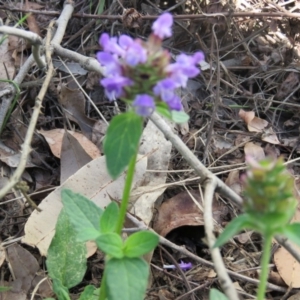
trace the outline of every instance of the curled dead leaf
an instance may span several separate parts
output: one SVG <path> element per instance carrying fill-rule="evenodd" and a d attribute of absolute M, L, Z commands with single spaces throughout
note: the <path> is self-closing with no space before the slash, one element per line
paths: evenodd
<path fill-rule="evenodd" d="M 255 117 L 255 113 L 252 111 L 250 111 L 248 112 L 241 109 L 239 112 L 239 116 L 244 120 L 247 125 L 247 127 L 250 132 L 263 132 L 263 129 L 268 126 L 269 123 L 261 118 Z"/>

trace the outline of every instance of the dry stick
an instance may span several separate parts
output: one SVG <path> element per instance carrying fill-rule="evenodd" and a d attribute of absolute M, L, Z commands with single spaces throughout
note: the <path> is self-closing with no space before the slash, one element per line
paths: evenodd
<path fill-rule="evenodd" d="M 282 12 L 231 12 L 225 11 L 221 13 L 216 13 L 208 14 L 204 13 L 198 14 L 187 14 L 175 15 L 173 19 L 180 20 L 194 20 L 212 18 L 229 17 L 234 18 L 234 17 L 238 18 L 242 17 L 263 18 L 265 17 L 274 18 L 284 17 L 289 18 L 296 18 L 294 19 L 300 18 L 300 13 Z M 18 12 L 31 13 L 43 15 L 59 16 L 61 12 L 55 11 L 46 11 L 29 9 L 25 9 L 10 7 L 4 6 L 6 5 L 1 5 L 0 8 L 1 10 L 5 10 L 13 12 Z M 71 17 L 80 18 L 86 18 L 108 20 L 122 20 L 122 15 L 99 15 L 80 13 L 76 13 Z M 146 20 L 156 20 L 158 17 L 158 15 L 148 15 L 146 16 L 142 16 L 141 19 Z"/>
<path fill-rule="evenodd" d="M 199 160 L 194 154 L 184 143 L 176 134 L 174 134 L 172 130 L 168 125 L 157 113 L 153 113 L 150 118 L 152 122 L 156 125 L 165 136 L 180 153 L 188 163 L 195 171 L 201 178 L 202 181 L 209 177 L 214 176 Z M 217 190 L 225 197 L 226 197 L 232 201 L 241 208 L 242 202 L 242 198 L 227 186 L 223 182 L 223 181 L 216 177 L 217 186 Z"/>
<path fill-rule="evenodd" d="M 185 248 L 181 246 L 179 246 L 171 242 L 165 238 L 161 236 L 159 236 L 159 240 L 160 244 L 164 245 L 173 249 L 177 251 L 203 265 L 213 268 L 215 268 L 214 263 L 208 261 L 192 253 Z M 229 275 L 234 277 L 237 279 L 258 285 L 259 285 L 259 280 L 248 277 L 227 269 L 226 270 L 226 271 Z M 137 219 L 133 216 L 131 214 L 127 213 L 127 218 L 134 224 L 142 230 L 149 230 L 155 233 L 156 233 L 153 229 L 149 228 L 142 222 Z M 275 284 L 267 283 L 267 287 L 272 290 L 282 292 L 284 293 L 287 289 L 276 285 Z"/>
<path fill-rule="evenodd" d="M 210 177 L 205 180 L 204 205 L 204 222 L 207 240 L 208 240 L 208 244 L 214 265 L 214 267 L 217 273 L 219 281 L 223 290 L 227 297 L 231 300 L 239 300 L 237 292 L 228 274 L 221 255 L 219 248 L 214 248 L 215 241 L 215 237 L 213 231 L 214 226 L 212 209 L 212 205 L 215 189 L 217 185 L 216 179 L 215 175 Z"/>
<path fill-rule="evenodd" d="M 7 93 L 11 95 L 3 97 L 0 109 L 0 128 L 2 128 L 3 123 L 5 119 L 6 115 L 15 96 L 16 92 L 16 91 L 12 84 L 11 86 L 7 88 L 2 92 L 5 94 Z M 25 77 L 28 73 L 35 60 L 34 59 L 33 55 L 30 55 L 29 57 L 19 71 L 18 75 L 15 77 L 14 82 L 19 85 L 21 84 Z"/>
<path fill-rule="evenodd" d="M 38 66 L 38 67 L 42 69 L 46 67 L 46 64 L 44 59 L 40 55 L 40 48 L 43 43 L 42 38 L 41 40 L 40 36 L 35 33 L 21 29 L 13 27 L 2 25 L 4 26 L 0 26 L 0 32 L 3 33 L 10 35 L 17 36 L 23 38 L 27 40 L 31 43 L 33 56 Z"/>
<path fill-rule="evenodd" d="M 28 128 L 22 148 L 20 162 L 16 170 L 10 180 L 0 191 L 0 199 L 2 199 L 15 185 L 19 180 L 26 166 L 27 159 L 30 153 L 31 149 L 31 143 L 37 121 L 39 116 L 40 110 L 42 106 L 42 101 L 47 91 L 51 79 L 53 75 L 53 66 L 51 62 L 51 56 L 50 41 L 51 35 L 49 30 L 47 37 L 48 47 L 46 47 L 46 58 L 49 65 L 47 73 L 45 80 L 37 97 L 35 102 L 35 106 L 33 112 Z M 65 31 L 68 20 L 70 19 L 73 11 L 73 2 L 69 0 L 66 3 L 60 17 L 57 21 L 58 26 L 57 30 L 53 39 L 57 43 L 61 42 Z"/>

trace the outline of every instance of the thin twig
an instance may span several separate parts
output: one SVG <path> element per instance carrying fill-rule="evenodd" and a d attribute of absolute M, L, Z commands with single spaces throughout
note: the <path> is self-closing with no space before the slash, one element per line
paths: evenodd
<path fill-rule="evenodd" d="M 0 27 L 0 32 L 10 35 L 17 36 L 23 38 L 27 40 L 31 43 L 33 49 L 32 50 L 33 56 L 39 68 L 42 69 L 46 67 L 46 64 L 44 59 L 40 54 L 40 47 L 42 46 L 43 42 L 40 36 L 36 34 L 36 33 L 13 27 L 3 25 L 1 26 Z"/>
<path fill-rule="evenodd" d="M 217 273 L 219 281 L 223 290 L 227 297 L 231 300 L 239 300 L 237 292 L 233 285 L 233 284 L 226 270 L 219 248 L 214 248 L 215 238 L 213 231 L 214 226 L 212 208 L 213 199 L 215 188 L 217 184 L 215 175 L 210 177 L 205 180 L 204 205 L 204 222 L 206 235 L 212 259 L 214 263 L 214 267 Z"/>
<path fill-rule="evenodd" d="M 51 59 L 51 51 L 50 46 L 51 32 L 49 27 L 46 40 L 46 58 L 48 65 L 48 69 L 46 77 L 44 82 L 38 95 L 36 99 L 34 108 L 33 112 L 28 128 L 22 148 L 20 162 L 18 166 L 10 180 L 0 191 L 0 199 L 2 199 L 15 185 L 19 180 L 26 166 L 27 159 L 30 153 L 31 149 L 31 142 L 42 105 L 42 101 L 46 93 L 52 77 L 54 68 Z M 60 17 L 57 21 L 58 27 L 55 35 L 53 39 L 58 43 L 60 43 L 63 37 L 64 33 L 61 28 L 66 29 L 66 25 L 71 17 L 73 10 L 74 6 L 72 1 L 68 0 L 65 5 Z"/>

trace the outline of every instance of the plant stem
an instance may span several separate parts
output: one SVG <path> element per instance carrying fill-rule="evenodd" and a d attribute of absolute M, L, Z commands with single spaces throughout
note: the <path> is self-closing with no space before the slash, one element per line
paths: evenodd
<path fill-rule="evenodd" d="M 268 270 L 269 272 L 268 266 L 270 259 L 271 253 L 272 239 L 272 235 L 267 233 L 264 237 L 263 248 L 263 254 L 261 260 L 261 267 L 260 282 L 257 296 L 257 300 L 264 300 L 265 298 L 266 287 L 268 276 Z"/>
<path fill-rule="evenodd" d="M 126 215 L 129 199 L 131 188 L 132 183 L 134 175 L 135 168 L 137 155 L 137 149 L 136 152 L 131 159 L 129 164 L 128 167 L 126 179 L 121 203 L 120 208 L 119 216 L 116 228 L 116 232 L 117 234 L 121 234 Z"/>
<path fill-rule="evenodd" d="M 101 283 L 100 291 L 99 296 L 99 300 L 106 300 L 107 296 L 106 285 L 106 275 L 105 268 L 103 274 L 103 275 Z"/>

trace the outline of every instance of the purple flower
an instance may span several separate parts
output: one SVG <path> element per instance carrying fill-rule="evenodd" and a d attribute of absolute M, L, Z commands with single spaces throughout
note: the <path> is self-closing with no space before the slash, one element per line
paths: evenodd
<path fill-rule="evenodd" d="M 183 270 L 188 270 L 192 268 L 192 263 L 184 263 L 182 260 L 179 265 L 179 267 Z M 166 269 L 176 269 L 176 266 L 174 265 L 164 265 L 163 268 Z"/>
<path fill-rule="evenodd" d="M 120 56 L 122 56 L 124 55 L 124 51 L 118 44 L 117 38 L 115 37 L 110 38 L 108 34 L 106 33 L 104 33 L 100 36 L 99 43 L 103 48 L 104 51 L 110 53 L 116 54 Z"/>
<path fill-rule="evenodd" d="M 173 18 L 171 14 L 169 13 L 164 13 L 153 23 L 152 28 L 153 33 L 161 39 L 165 38 L 166 37 L 170 37 L 172 34 L 171 28 L 173 24 Z"/>
<path fill-rule="evenodd" d="M 176 87 L 175 81 L 169 78 L 167 78 L 160 81 L 154 86 L 153 91 L 155 95 L 160 96 L 163 101 L 166 102 L 173 98 L 174 94 L 174 90 Z"/>
<path fill-rule="evenodd" d="M 128 65 L 133 67 L 140 63 L 145 63 L 147 60 L 147 52 L 139 43 L 135 42 L 133 42 L 126 50 L 124 57 L 125 60 Z"/>
<path fill-rule="evenodd" d="M 100 81 L 102 85 L 105 89 L 105 94 L 111 102 L 115 100 L 123 95 L 123 89 L 124 87 L 132 84 L 132 81 L 128 78 L 120 76 L 114 76 L 116 77 L 111 77 L 105 78 Z"/>
<path fill-rule="evenodd" d="M 134 101 L 133 102 L 133 107 L 135 107 L 136 113 L 140 115 L 141 116 L 146 117 L 152 114 L 155 109 L 155 103 L 154 98 L 149 95 L 145 94 L 141 94 L 136 96 Z"/>
<path fill-rule="evenodd" d="M 171 73 L 170 74 L 170 77 L 176 82 L 177 86 L 187 87 L 186 86 L 188 79 L 188 78 L 192 78 L 197 76 L 200 72 L 199 68 L 195 66 L 200 63 L 200 62 L 204 60 L 204 56 L 202 52 L 198 52 L 193 55 L 194 56 L 189 56 L 185 54 L 181 54 L 177 57 L 176 62 L 167 66 L 167 72 Z"/>
<path fill-rule="evenodd" d="M 168 105 L 171 111 L 172 110 L 181 111 L 182 109 L 181 99 L 176 95 L 174 94 L 172 98 L 165 102 L 168 104 Z"/>
<path fill-rule="evenodd" d="M 97 55 L 97 59 L 99 62 L 99 63 L 105 67 L 104 74 L 106 76 L 110 76 L 121 75 L 121 73 L 122 69 L 119 61 L 118 58 L 117 58 L 111 54 L 106 52 L 98 52 Z"/>

